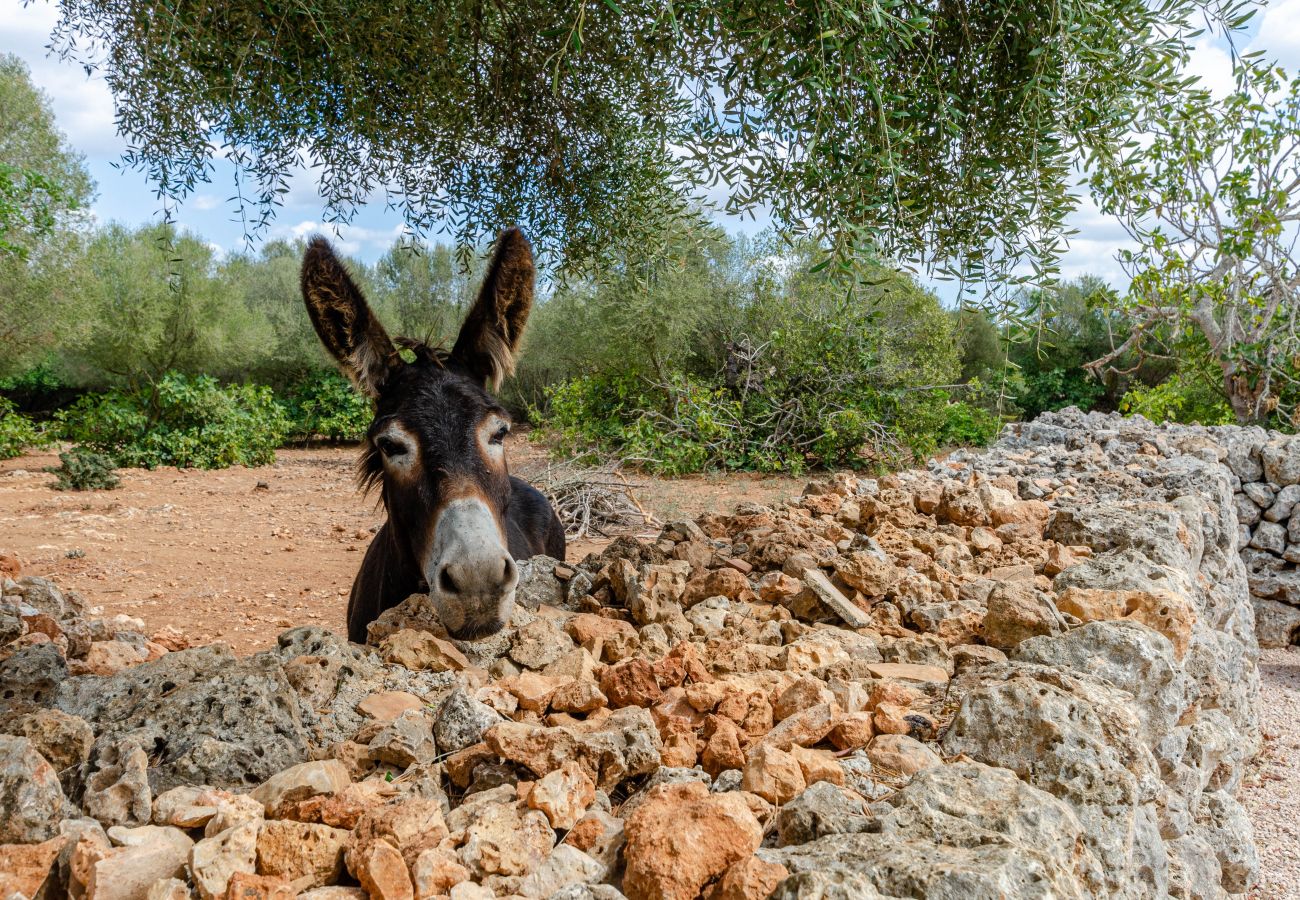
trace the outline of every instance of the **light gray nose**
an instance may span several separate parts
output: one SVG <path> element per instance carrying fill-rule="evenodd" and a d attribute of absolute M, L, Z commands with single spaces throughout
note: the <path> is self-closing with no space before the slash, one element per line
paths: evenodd
<path fill-rule="evenodd" d="M 466 597 L 498 597 L 514 590 L 517 584 L 518 572 L 515 562 L 506 553 L 495 557 L 484 559 L 467 559 L 445 563 L 440 567 L 437 577 L 438 591 L 449 598 L 457 596 Z"/>
<path fill-rule="evenodd" d="M 502 540 L 501 529 L 488 505 L 478 498 L 465 498 L 451 502 L 439 516 L 430 555 L 425 567 L 430 596 L 442 622 L 452 636 L 465 641 L 496 633 L 510 621 L 519 576 L 517 566 Z"/>

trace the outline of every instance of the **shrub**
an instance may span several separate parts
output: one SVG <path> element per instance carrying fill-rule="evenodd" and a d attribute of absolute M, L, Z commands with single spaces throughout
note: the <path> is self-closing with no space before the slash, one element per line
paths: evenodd
<path fill-rule="evenodd" d="M 1135 386 L 1121 398 L 1120 409 L 1126 414 L 1141 415 L 1155 423 L 1176 422 L 1186 424 L 1217 425 L 1236 424 L 1236 416 L 1222 391 L 1194 373 L 1180 370 L 1156 386 Z"/>
<path fill-rule="evenodd" d="M 541 436 L 550 442 L 555 453 L 590 461 L 593 456 L 611 455 L 659 474 L 675 475 L 711 469 L 736 469 L 798 473 L 813 467 L 881 470 L 902 466 L 943 446 L 985 444 L 995 436 L 1001 423 L 995 415 L 970 403 L 953 401 L 945 391 L 932 390 L 891 394 L 862 389 L 851 398 L 811 392 L 788 395 L 764 392 L 740 398 L 725 386 L 681 375 L 662 385 L 631 377 L 605 378 L 590 376 L 565 381 L 548 389 L 549 413 Z"/>
<path fill-rule="evenodd" d="M 286 404 L 291 423 L 289 433 L 294 439 L 307 440 L 319 437 L 337 441 L 341 440 L 356 441 L 363 438 L 373 417 L 371 402 L 357 392 L 341 374 L 331 369 L 312 374 L 296 384 L 288 393 Z"/>
<path fill-rule="evenodd" d="M 114 471 L 113 460 L 107 456 L 82 447 L 75 447 L 71 451 L 58 454 L 62 464 L 57 467 L 46 467 L 45 471 L 56 475 L 57 479 L 53 487 L 58 490 L 104 490 L 117 488 L 121 481 Z"/>
<path fill-rule="evenodd" d="M 20 456 L 27 448 L 42 446 L 49 443 L 49 439 L 37 425 L 30 419 L 17 412 L 13 404 L 5 398 L 0 397 L 0 460 Z"/>
<path fill-rule="evenodd" d="M 116 465 L 152 468 L 159 465 L 220 469 L 235 464 L 251 466 L 270 464 L 289 429 L 288 417 L 267 387 L 252 385 L 222 385 L 208 376 L 189 377 L 170 372 L 150 388 L 135 392 L 113 391 L 100 395 L 88 395 L 57 415 L 60 436 L 109 456 Z"/>

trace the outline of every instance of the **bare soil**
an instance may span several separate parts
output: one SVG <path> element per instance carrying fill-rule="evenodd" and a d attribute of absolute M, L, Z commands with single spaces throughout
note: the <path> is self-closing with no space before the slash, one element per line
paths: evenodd
<path fill-rule="evenodd" d="M 348 592 L 365 550 L 384 516 L 373 497 L 363 497 L 355 487 L 355 447 L 281 450 L 274 466 L 206 471 L 170 468 L 121 470 L 122 486 L 113 491 L 65 492 L 50 488 L 55 478 L 42 470 L 59 462 L 53 454 L 35 454 L 0 462 L 0 553 L 18 556 L 25 574 L 53 576 L 61 586 L 78 590 L 108 615 L 123 613 L 142 619 L 150 630 L 172 626 L 197 642 L 225 640 L 240 654 L 265 649 L 286 628 L 311 623 L 342 631 Z M 726 511 L 742 500 L 766 503 L 800 493 L 802 479 L 730 475 L 633 480 L 636 499 L 647 512 L 661 521 L 711 510 Z M 509 455 L 516 469 L 542 457 L 544 452 L 521 437 L 513 441 Z M 608 543 L 610 536 L 571 541 L 568 556 L 573 562 Z"/>

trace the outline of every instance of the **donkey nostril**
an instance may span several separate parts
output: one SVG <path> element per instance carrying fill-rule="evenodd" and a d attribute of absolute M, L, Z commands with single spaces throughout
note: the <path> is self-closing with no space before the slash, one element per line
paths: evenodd
<path fill-rule="evenodd" d="M 517 569 L 513 560 L 507 555 L 503 561 L 502 584 L 507 585 L 515 579 L 517 574 Z"/>
<path fill-rule="evenodd" d="M 456 594 L 460 592 L 458 586 L 452 577 L 449 570 L 450 566 L 444 566 L 440 571 L 438 577 L 440 590 L 448 594 Z"/>

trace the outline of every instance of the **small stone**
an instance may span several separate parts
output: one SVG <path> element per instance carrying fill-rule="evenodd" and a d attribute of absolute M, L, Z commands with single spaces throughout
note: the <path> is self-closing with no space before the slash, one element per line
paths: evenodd
<path fill-rule="evenodd" d="M 1065 623 L 1053 602 L 1036 590 L 1030 581 L 1007 581 L 998 584 L 990 594 L 987 613 L 983 628 L 985 642 L 1004 650 L 1013 648 L 1027 638 L 1042 635 L 1059 634 L 1066 629 Z"/>
<path fill-rule="evenodd" d="M 535 810 L 520 811 L 516 804 L 485 804 L 465 830 L 465 841 L 459 852 L 461 863 L 478 877 L 494 875 L 527 875 L 538 868 L 554 846 L 555 836 L 542 812 Z"/>
<path fill-rule="evenodd" d="M 486 704 L 472 698 L 460 687 L 450 692 L 438 707 L 434 718 L 433 731 L 439 753 L 445 754 L 457 752 L 480 742 L 484 731 L 502 720 L 500 715 Z"/>
<path fill-rule="evenodd" d="M 633 658 L 605 668 L 600 674 L 600 689 L 613 707 L 639 706 L 649 708 L 659 698 L 661 691 L 651 664 L 642 658 Z"/>
<path fill-rule="evenodd" d="M 35 843 L 53 837 L 68 805 L 55 770 L 37 751 L 31 741 L 24 737 L 0 735 L 0 811 L 0 843 Z"/>
<path fill-rule="evenodd" d="M 550 708 L 556 711 L 570 713 L 587 713 L 607 705 L 609 701 L 594 680 L 579 680 L 558 688 L 550 695 Z"/>
<path fill-rule="evenodd" d="M 777 815 L 779 846 L 787 846 L 805 844 L 829 834 L 856 833 L 868 830 L 871 821 L 866 814 L 862 798 L 848 790 L 827 782 L 819 782 L 807 788 L 780 809 Z"/>
<path fill-rule="evenodd" d="M 146 824 L 151 820 L 152 796 L 148 778 L 148 758 L 134 741 L 125 740 L 107 746 L 101 751 L 94 771 L 87 777 L 83 803 L 90 815 L 106 825 L 124 824 L 129 825 Z"/>
<path fill-rule="evenodd" d="M 875 737 L 867 749 L 867 755 L 874 767 L 893 771 L 908 777 L 924 769 L 942 765 L 942 759 L 931 749 L 915 739 L 905 735 L 886 734 Z"/>
<path fill-rule="evenodd" d="M 299 764 L 272 776 L 252 791 L 250 796 L 263 804 L 266 814 L 270 815 L 284 802 L 306 799 L 317 795 L 338 793 L 351 783 L 346 767 L 337 760 L 318 760 Z"/>
<path fill-rule="evenodd" d="M 805 675 L 781 693 L 773 706 L 773 716 L 777 722 L 789 717 L 800 711 L 821 703 L 832 703 L 835 697 L 823 682 L 811 676 Z"/>
<path fill-rule="evenodd" d="M 421 852 L 409 869 L 414 895 L 419 900 L 427 900 L 448 894 L 454 886 L 467 881 L 471 876 L 470 871 L 459 863 L 454 852 L 441 848 L 431 848 Z"/>
<path fill-rule="evenodd" d="M 753 793 L 774 804 L 781 805 L 799 794 L 807 786 L 803 771 L 797 759 L 790 753 L 770 744 L 762 744 L 751 751 L 743 769 L 741 786 L 743 790 Z"/>
<path fill-rule="evenodd" d="M 510 658 L 527 669 L 540 669 L 554 662 L 567 652 L 574 649 L 574 641 L 549 618 L 539 616 L 531 622 L 519 628 L 511 640 Z"/>
<path fill-rule="evenodd" d="M 868 712 L 851 712 L 838 718 L 828 735 L 830 742 L 839 750 L 854 750 L 866 746 L 874 735 L 873 714 Z"/>
<path fill-rule="evenodd" d="M 41 709 L 18 718 L 8 730 L 12 733 L 28 738 L 39 753 L 58 771 L 86 762 L 89 758 L 94 739 L 94 733 L 90 725 L 82 718 L 54 709 Z"/>
<path fill-rule="evenodd" d="M 350 855 L 349 864 L 352 872 L 371 900 L 414 900 L 414 891 L 409 872 L 401 854 L 389 844 L 380 841 L 372 843 L 354 859 Z"/>
<path fill-rule="evenodd" d="M 808 568 L 802 572 L 802 581 L 816 596 L 819 601 L 842 621 L 851 628 L 861 628 L 870 626 L 872 622 L 871 618 L 854 604 L 837 589 L 820 569 Z"/>
<path fill-rule="evenodd" d="M 226 830 L 213 837 L 206 838 L 194 844 L 189 854 L 190 872 L 195 886 L 202 900 L 222 900 L 232 876 L 237 872 L 255 874 L 257 844 L 260 822 L 249 822 Z"/>
<path fill-rule="evenodd" d="M 370 694 L 357 704 L 356 711 L 362 715 L 380 722 L 391 721 L 407 710 L 420 710 L 425 704 L 419 697 L 405 691 L 383 691 Z"/>
<path fill-rule="evenodd" d="M 60 853 L 68 839 L 62 835 L 37 844 L 0 844 L 0 897 L 7 898 L 16 895 L 33 899 L 46 882 Z"/>
<path fill-rule="evenodd" d="M 217 806 L 204 803 L 200 799 L 211 790 L 203 786 L 195 787 L 180 786 L 167 791 L 154 798 L 152 809 L 152 820 L 154 824 L 174 826 L 180 828 L 201 828 L 217 814 Z"/>
<path fill-rule="evenodd" d="M 595 884 L 606 874 L 606 866 L 577 848 L 567 844 L 559 844 L 536 870 L 523 879 L 518 890 L 518 896 L 540 900 L 557 896 L 565 888 Z"/>
<path fill-rule="evenodd" d="M 297 900 L 299 893 L 291 884 L 280 877 L 236 872 L 230 879 L 223 900 Z"/>
<path fill-rule="evenodd" d="M 595 798 L 595 786 L 591 779 L 576 761 L 570 760 L 535 783 L 527 799 L 527 805 L 545 814 L 552 828 L 568 830 L 580 819 Z"/>
<path fill-rule="evenodd" d="M 765 861 L 756 856 L 751 856 L 732 865 L 727 871 L 709 896 L 709 900 L 765 900 L 790 873 L 783 864 Z"/>
<path fill-rule="evenodd" d="M 402 629 L 384 639 L 380 645 L 380 653 L 385 662 L 396 664 L 415 671 L 426 670 L 435 672 L 460 671 L 470 668 L 470 662 L 456 646 L 448 641 L 438 638 L 427 632 L 410 629 Z"/>

